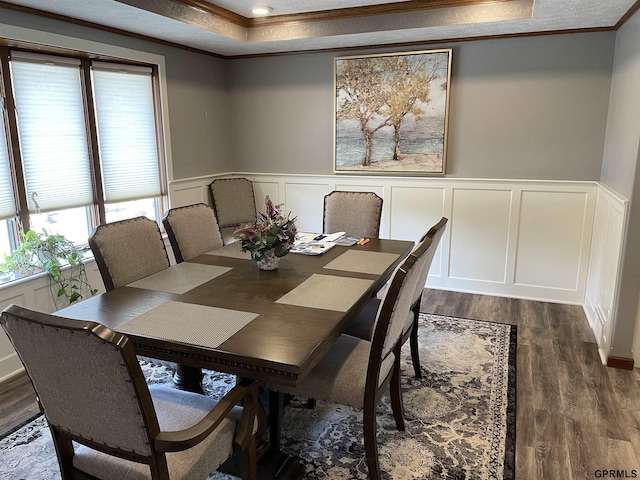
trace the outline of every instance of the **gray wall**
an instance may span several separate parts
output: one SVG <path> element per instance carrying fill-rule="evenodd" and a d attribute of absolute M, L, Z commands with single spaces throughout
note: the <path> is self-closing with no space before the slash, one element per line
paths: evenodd
<path fill-rule="evenodd" d="M 600 179 L 615 38 L 614 32 L 477 41 L 433 46 L 427 48 L 453 48 L 447 175 L 454 177 L 515 178 L 594 180 Z M 231 153 L 235 171 L 314 174 L 332 173 L 333 164 L 333 59 L 339 52 L 231 60 L 229 74 Z M 362 54 L 377 53 L 365 49 Z"/>
<path fill-rule="evenodd" d="M 517 178 L 599 180 L 601 171 L 606 118 L 615 40 L 615 32 L 476 41 L 424 47 L 428 48 L 453 47 L 453 54 L 447 174 L 454 177 Z M 352 51 L 278 56 L 237 60 L 227 60 L 0 8 L 1 22 L 164 55 L 166 61 L 174 179 L 180 179 L 231 171 L 313 174 L 331 174 L 333 166 L 333 57 L 343 54 L 358 54 Z M 379 52 L 364 49 L 363 54 Z"/>
<path fill-rule="evenodd" d="M 640 244 L 640 173 L 637 167 L 639 159 L 640 127 L 640 12 L 637 12 L 617 33 L 609 114 L 607 124 L 605 148 L 602 170 L 602 181 L 630 199 L 629 215 L 622 262 L 622 271 L 617 309 L 611 343 L 613 356 L 631 357 L 634 336 L 638 315 L 638 306 L 640 295 L 640 256 L 637 249 Z"/>
<path fill-rule="evenodd" d="M 640 243 L 640 195 L 633 195 L 640 187 L 640 174 L 636 174 L 640 125 L 640 92 L 636 86 L 640 78 L 640 12 L 617 32 L 588 33 L 491 40 L 425 46 L 424 49 L 453 47 L 453 53 L 447 174 L 453 177 L 601 180 L 632 200 L 618 312 L 613 341 L 616 354 L 629 357 L 640 293 L 640 256 L 633 256 L 633 246 Z M 331 174 L 333 161 L 333 57 L 360 53 L 355 51 L 292 55 L 236 60 L 228 60 L 0 8 L 0 22 L 163 55 L 166 61 L 174 179 L 182 179 L 232 171 L 311 174 Z M 380 50 L 361 50 L 361 54 L 376 53 Z"/>
<path fill-rule="evenodd" d="M 64 35 L 156 54 L 164 55 L 167 74 L 168 104 L 174 176 L 175 179 L 195 177 L 230 171 L 231 167 L 228 138 L 228 98 L 226 90 L 227 62 L 222 59 L 107 32 L 30 15 L 6 9 L 0 8 L 0 23 Z"/>

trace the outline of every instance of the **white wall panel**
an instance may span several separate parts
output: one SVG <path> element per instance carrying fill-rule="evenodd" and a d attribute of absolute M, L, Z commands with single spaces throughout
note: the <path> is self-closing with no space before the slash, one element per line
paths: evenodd
<path fill-rule="evenodd" d="M 598 305 L 602 280 L 602 276 L 606 246 L 606 241 L 609 219 L 610 205 L 606 201 L 602 201 L 599 196 L 596 206 L 592 239 L 592 244 L 586 290 L 585 301 L 585 310 L 592 329 L 596 335 L 596 339 L 599 345 L 601 342 L 602 319 L 598 313 Z"/>
<path fill-rule="evenodd" d="M 22 365 L 8 338 L 0 328 L 0 382 L 12 376 L 19 371 L 22 370 Z M 2 296 L 0 299 L 0 311 L 12 304 L 23 305 L 26 304 L 23 292 L 1 292 Z"/>
<path fill-rule="evenodd" d="M 287 210 L 291 211 L 292 216 L 297 218 L 296 225 L 299 231 L 304 232 L 322 232 L 323 202 L 324 196 L 332 190 L 327 183 L 303 183 L 285 182 L 285 206 Z"/>
<path fill-rule="evenodd" d="M 592 239 L 584 306 L 585 311 L 595 337 L 603 363 L 606 363 L 609 351 L 617 297 L 617 289 L 619 282 L 621 255 L 623 246 L 624 234 L 628 204 L 628 200 L 602 186 L 598 192 L 592 232 Z M 633 352 L 638 352 L 638 341 Z M 640 358 L 634 358 L 637 363 Z"/>
<path fill-rule="evenodd" d="M 610 337 L 614 318 L 614 314 L 617 292 L 619 264 L 621 259 L 621 250 L 623 242 L 622 234 L 624 226 L 622 212 L 610 207 L 609 211 L 608 226 L 606 231 L 605 242 L 605 246 L 603 254 L 603 262 L 602 275 L 597 300 L 598 310 L 601 323 L 601 346 L 608 350 L 611 339 Z"/>
<path fill-rule="evenodd" d="M 388 238 L 403 239 L 417 241 L 435 224 L 445 215 L 445 191 L 444 187 L 430 188 L 418 188 L 406 186 L 408 187 L 390 187 L 390 198 L 386 201 L 389 205 L 390 225 Z M 444 274 L 442 257 L 444 251 L 448 252 L 448 235 L 446 230 L 434 258 L 429 273 L 429 277 L 440 277 Z"/>
<path fill-rule="evenodd" d="M 444 216 L 445 203 L 445 189 L 441 187 L 435 188 L 418 188 L 407 186 L 409 187 L 390 187 L 390 198 L 385 201 L 389 204 L 391 217 L 389 238 L 404 239 L 418 241 L 424 233 Z"/>
<path fill-rule="evenodd" d="M 171 208 L 173 208 L 200 203 L 210 204 L 210 202 L 207 194 L 208 190 L 198 185 L 193 185 L 182 188 L 175 188 L 172 193 L 171 197 Z"/>
<path fill-rule="evenodd" d="M 265 196 L 268 195 L 272 202 L 276 205 L 280 204 L 284 201 L 281 197 L 278 182 L 265 182 L 255 181 L 253 184 L 255 200 L 258 212 L 265 213 Z M 291 209 L 285 204 L 283 213 L 286 213 Z"/>
<path fill-rule="evenodd" d="M 512 191 L 511 190 L 454 188 L 452 195 L 452 218 L 450 222 L 450 235 L 449 274 L 451 278 L 489 282 L 505 283 L 508 252 Z"/>
<path fill-rule="evenodd" d="M 56 310 L 49 288 L 49 280 L 45 274 L 39 274 L 32 277 L 18 280 L 0 286 L 0 311 L 12 303 L 32 309 L 48 312 L 52 312 Z M 0 382 L 14 375 L 22 370 L 22 365 L 15 351 L 3 332 L 0 335 Z M 86 269 L 87 277 L 91 285 L 101 293 L 105 291 L 96 263 L 92 260 L 86 263 Z"/>
<path fill-rule="evenodd" d="M 561 289 L 574 290 L 578 288 L 582 250 L 585 228 L 585 213 L 587 206 L 587 195 L 583 192 L 563 192 L 523 191 L 521 195 L 521 203 L 516 256 L 516 266 L 514 280 L 516 284 Z"/>

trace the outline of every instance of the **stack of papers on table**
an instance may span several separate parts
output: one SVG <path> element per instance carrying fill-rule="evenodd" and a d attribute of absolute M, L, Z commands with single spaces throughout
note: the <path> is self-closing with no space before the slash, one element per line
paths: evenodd
<path fill-rule="evenodd" d="M 348 246 L 352 246 L 358 243 L 359 239 L 354 237 L 349 237 L 345 235 L 335 241 L 336 244 L 339 245 Z"/>
<path fill-rule="evenodd" d="M 323 234 L 299 232 L 298 237 L 293 247 L 289 252 L 308 255 L 319 255 L 328 251 L 336 245 L 336 239 L 337 240 L 344 236 L 345 232 L 339 232 L 331 234 Z"/>

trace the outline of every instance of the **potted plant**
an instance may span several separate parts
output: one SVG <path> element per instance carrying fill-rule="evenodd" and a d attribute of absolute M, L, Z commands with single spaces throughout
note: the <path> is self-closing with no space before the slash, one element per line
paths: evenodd
<path fill-rule="evenodd" d="M 259 213 L 258 221 L 237 229 L 234 233 L 234 237 L 239 241 L 242 251 L 251 252 L 252 259 L 257 261 L 258 267 L 263 270 L 276 270 L 278 266 L 278 260 L 289 252 L 294 245 L 297 233 L 295 218 L 291 219 L 288 213 L 285 217 L 280 213 L 281 205 L 274 206 L 268 195 L 265 198 L 266 214 Z"/>
<path fill-rule="evenodd" d="M 19 231 L 20 242 L 17 248 L 10 254 L 4 256 L 4 262 L 0 264 L 0 272 L 7 273 L 20 273 L 25 274 L 40 271 L 46 272 L 49 278 L 52 296 L 57 308 L 59 300 L 64 299 L 70 305 L 83 299 L 86 294 L 95 295 L 98 291 L 92 287 L 87 279 L 82 250 L 61 234 L 51 234 L 45 230 L 41 233 L 30 231 Z"/>

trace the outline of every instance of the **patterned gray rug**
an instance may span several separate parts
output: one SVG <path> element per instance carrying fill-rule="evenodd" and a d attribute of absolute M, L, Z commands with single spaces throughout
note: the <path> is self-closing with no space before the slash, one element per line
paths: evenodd
<path fill-rule="evenodd" d="M 397 432 L 387 396 L 384 397 L 378 410 L 378 437 L 381 467 L 385 478 L 396 480 L 474 479 L 483 480 L 508 480 L 514 478 L 515 444 L 515 384 L 516 326 L 433 315 L 421 314 L 419 336 L 423 379 L 414 378 L 407 344 L 403 350 L 403 399 L 406 417 L 406 432 Z M 283 450 L 302 459 L 306 470 L 305 479 L 367 479 L 367 474 L 362 437 L 362 413 L 352 408 L 319 402 L 314 410 L 293 407 L 285 409 L 282 442 Z M 45 419 L 41 416 L 0 440 L 0 479 L 51 480 L 60 478 L 55 453 Z M 235 377 L 208 371 L 203 385 L 209 395 L 221 395 L 233 385 Z M 166 367 L 143 362 L 143 370 L 150 383 L 169 382 L 171 373 Z M 215 471 L 208 480 L 227 480 L 236 478 Z"/>

